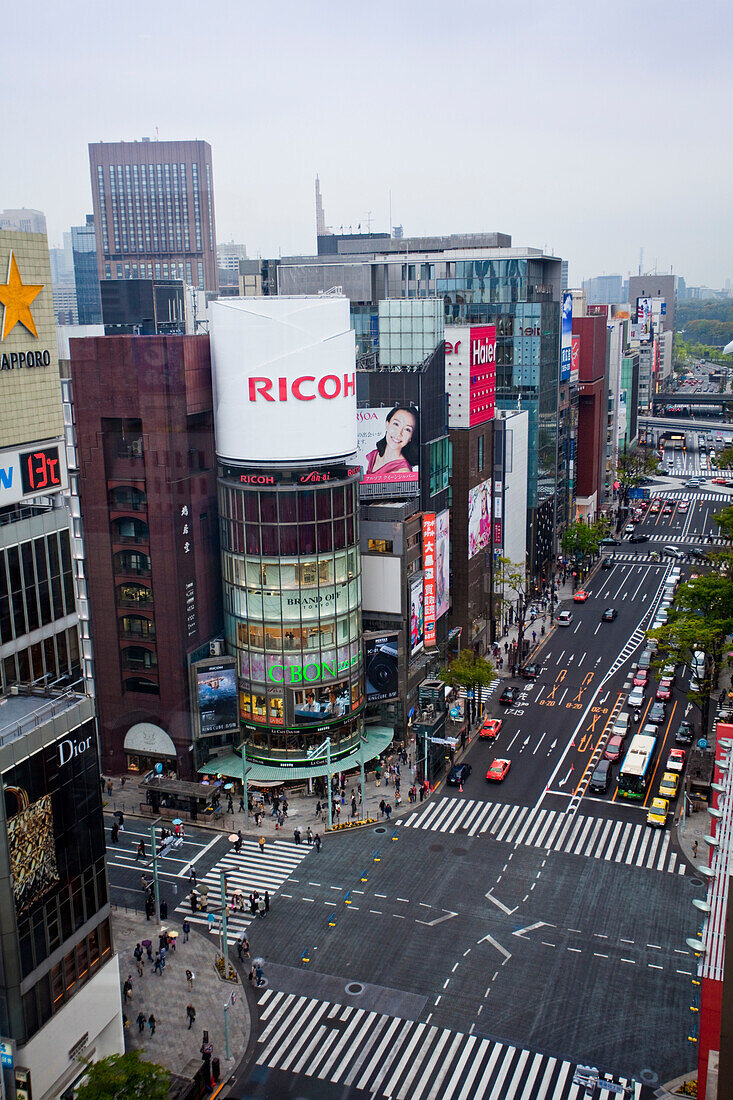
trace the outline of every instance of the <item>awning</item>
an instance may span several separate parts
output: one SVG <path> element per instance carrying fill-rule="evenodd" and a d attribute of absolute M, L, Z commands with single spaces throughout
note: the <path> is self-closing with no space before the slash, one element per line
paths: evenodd
<path fill-rule="evenodd" d="M 329 772 L 325 757 L 321 757 L 311 765 L 301 766 L 289 764 L 276 764 L 266 765 L 252 762 L 248 764 L 248 783 L 280 783 L 296 780 L 300 781 L 324 776 Z M 374 759 L 389 747 L 394 737 L 394 730 L 390 727 L 374 725 L 365 728 L 365 743 L 349 755 L 332 760 L 331 767 L 332 773 L 349 771 L 359 767 L 361 759 L 366 763 Z M 199 769 L 200 774 L 219 774 L 240 780 L 242 776 L 242 764 L 240 754 L 228 753 L 210 761 Z"/>
<path fill-rule="evenodd" d="M 177 757 L 176 750 L 171 738 L 163 729 L 152 723 L 143 722 L 133 725 L 127 732 L 124 743 L 124 752 L 137 753 L 144 755 L 172 757 Z"/>

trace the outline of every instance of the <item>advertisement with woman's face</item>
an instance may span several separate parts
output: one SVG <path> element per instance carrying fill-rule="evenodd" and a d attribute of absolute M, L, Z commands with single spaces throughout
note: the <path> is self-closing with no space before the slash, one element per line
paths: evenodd
<path fill-rule="evenodd" d="M 491 491 L 490 482 L 487 480 L 469 490 L 468 519 L 468 555 L 469 559 L 473 557 L 481 550 L 485 549 L 490 545 L 491 527 Z"/>
<path fill-rule="evenodd" d="M 357 457 L 364 470 L 362 484 L 387 484 L 419 481 L 419 413 L 417 408 L 412 406 L 396 406 L 391 409 L 379 408 L 357 409 Z"/>
<path fill-rule="evenodd" d="M 448 611 L 450 603 L 449 593 L 450 587 L 449 525 L 449 509 L 437 514 L 436 521 L 436 620 Z"/>

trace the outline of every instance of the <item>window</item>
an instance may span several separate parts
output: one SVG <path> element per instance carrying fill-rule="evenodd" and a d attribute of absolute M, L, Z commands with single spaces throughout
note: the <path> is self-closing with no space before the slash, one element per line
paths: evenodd
<path fill-rule="evenodd" d="M 484 468 L 484 434 L 478 437 L 477 462 L 478 471 L 482 472 Z"/>
<path fill-rule="evenodd" d="M 368 541 L 368 548 L 370 552 L 377 553 L 382 553 L 393 554 L 393 541 L 384 539 L 370 539 Z"/>

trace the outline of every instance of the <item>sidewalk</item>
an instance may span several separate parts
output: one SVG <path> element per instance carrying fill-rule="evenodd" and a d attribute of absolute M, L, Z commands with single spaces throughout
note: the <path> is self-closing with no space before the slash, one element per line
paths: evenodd
<path fill-rule="evenodd" d="M 145 1059 L 161 1063 L 177 1076 L 192 1079 L 202 1063 L 200 1052 L 203 1030 L 208 1030 L 214 1058 L 219 1058 L 222 1081 L 231 1076 L 247 1050 L 252 1023 L 247 994 L 241 979 L 246 983 L 246 974 L 239 968 L 239 980 L 236 984 L 220 980 L 214 965 L 218 947 L 204 934 L 200 934 L 192 927 L 189 941 L 185 944 L 179 925 L 169 920 L 162 926 L 179 930 L 176 951 L 168 951 L 163 975 L 155 974 L 145 954 L 143 977 L 138 976 L 133 952 L 137 943 L 150 938 L 154 956 L 158 946 L 159 925 L 132 911 L 113 908 L 112 921 L 114 944 L 119 957 L 121 982 L 131 976 L 133 990 L 123 1010 L 130 1024 L 125 1030 L 125 1050 L 142 1049 Z M 225 1031 L 223 1005 L 235 991 L 237 1002 L 228 1009 L 230 1059 L 225 1057 Z M 152 1036 L 147 1026 L 141 1034 L 136 1018 L 141 1011 L 147 1017 L 154 1013 L 157 1028 Z M 189 1031 L 186 1009 L 190 1002 L 196 1010 L 195 1021 Z M 195 976 L 192 991 L 187 986 L 186 969 L 192 970 Z"/>

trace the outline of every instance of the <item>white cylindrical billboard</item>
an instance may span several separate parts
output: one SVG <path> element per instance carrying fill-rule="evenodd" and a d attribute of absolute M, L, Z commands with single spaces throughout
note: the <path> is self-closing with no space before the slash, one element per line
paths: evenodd
<path fill-rule="evenodd" d="M 355 336 L 350 324 L 349 300 L 345 297 L 276 297 L 220 299 L 211 303 L 211 348 L 217 456 L 224 461 L 285 463 L 342 458 L 357 452 Z"/>

